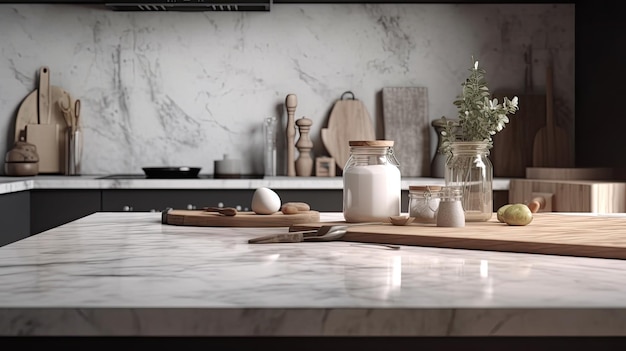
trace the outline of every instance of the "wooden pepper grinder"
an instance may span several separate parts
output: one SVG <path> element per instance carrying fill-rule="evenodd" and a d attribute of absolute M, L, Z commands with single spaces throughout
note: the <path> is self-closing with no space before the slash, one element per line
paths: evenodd
<path fill-rule="evenodd" d="M 297 108 L 297 98 L 295 94 L 288 94 L 286 97 L 285 104 L 288 114 L 288 118 L 286 130 L 287 158 L 287 176 L 296 176 L 295 165 L 295 146 L 294 142 L 295 142 L 296 129 L 294 117 L 296 106 Z"/>
<path fill-rule="evenodd" d="M 300 154 L 295 162 L 296 176 L 311 176 L 313 168 L 313 160 L 310 154 L 310 150 L 313 148 L 313 144 L 310 138 L 309 133 L 312 124 L 312 120 L 305 117 L 302 117 L 295 122 L 299 129 L 300 137 L 296 145 Z"/>

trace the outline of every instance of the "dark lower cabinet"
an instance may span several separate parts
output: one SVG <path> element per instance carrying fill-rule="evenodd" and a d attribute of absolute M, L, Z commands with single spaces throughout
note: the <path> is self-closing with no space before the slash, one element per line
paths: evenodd
<path fill-rule="evenodd" d="M 0 222 L 2 227 L 0 231 L 0 246 L 2 246 L 28 237 L 31 233 L 30 226 L 30 191 L 17 192 L 0 195 Z"/>
<path fill-rule="evenodd" d="M 30 228 L 33 235 L 91 214 L 100 211 L 101 207 L 101 190 L 66 190 L 30 190 Z"/>
<path fill-rule="evenodd" d="M 184 190 L 138 189 L 132 190 L 116 189 L 116 190 L 102 190 L 102 210 L 109 212 L 135 211 L 144 212 L 161 212 L 167 208 L 180 209 L 200 209 L 204 207 L 216 207 L 221 205 L 225 207 L 235 207 L 240 206 L 242 210 L 251 211 L 251 202 L 255 189 L 241 189 L 233 190 L 221 189 L 199 190 Z M 275 189 L 283 203 L 290 202 L 307 202 L 313 210 L 324 212 L 343 212 L 343 189 L 315 189 L 311 190 L 295 189 Z M 508 191 L 494 191 L 494 212 L 508 201 Z M 401 194 L 401 212 L 408 212 L 408 190 L 403 190 Z"/>
<path fill-rule="evenodd" d="M 251 211 L 251 204 L 255 189 L 238 189 L 234 190 L 222 189 L 198 190 L 163 190 L 159 189 L 129 190 L 102 190 L 102 210 L 110 212 L 135 211 L 143 212 L 147 211 L 160 212 L 167 208 L 180 209 L 200 209 L 204 207 L 215 207 L 219 206 L 230 207 L 240 206 L 243 211 Z M 277 189 L 276 192 L 283 202 L 307 202 L 313 210 L 322 211 L 342 211 L 342 190 L 283 190 Z"/>
<path fill-rule="evenodd" d="M 166 189 L 137 189 L 131 190 L 118 189 L 114 190 L 102 190 L 102 210 L 109 212 L 135 211 L 144 212 L 148 211 L 159 212 L 167 208 L 180 209 L 200 209 L 203 207 L 217 207 L 221 204 L 225 207 L 233 207 L 240 206 L 243 208 L 250 208 L 251 199 L 253 191 L 245 189 L 230 190 L 222 189 L 200 190 L 184 189 L 180 190 Z"/>

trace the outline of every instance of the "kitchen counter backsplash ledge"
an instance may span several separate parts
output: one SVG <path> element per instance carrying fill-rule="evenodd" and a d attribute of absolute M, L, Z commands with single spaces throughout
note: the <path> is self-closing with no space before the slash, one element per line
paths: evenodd
<path fill-rule="evenodd" d="M 5 194 L 34 189 L 255 189 L 261 187 L 266 187 L 274 189 L 343 189 L 343 177 L 291 177 L 281 176 L 256 179 L 101 179 L 107 175 L 59 176 L 49 176 L 41 175 L 33 177 L 0 177 L 0 194 Z M 410 185 L 444 185 L 444 178 L 433 178 L 419 177 L 411 178 L 402 178 L 401 185 L 402 190 L 408 190 Z M 508 190 L 509 184 L 509 179 L 500 178 L 494 180 L 494 190 Z"/>

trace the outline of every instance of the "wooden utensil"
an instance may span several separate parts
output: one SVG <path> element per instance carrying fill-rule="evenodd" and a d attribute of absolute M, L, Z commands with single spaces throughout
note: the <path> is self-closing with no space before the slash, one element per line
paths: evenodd
<path fill-rule="evenodd" d="M 237 215 L 238 212 L 236 208 L 228 207 L 206 207 L 202 209 L 208 212 L 216 212 L 223 215 L 228 216 L 233 216 Z"/>
<path fill-rule="evenodd" d="M 382 89 L 384 129 L 384 139 L 389 140 L 394 140 L 394 153 L 399 162 L 402 176 L 417 177 L 430 176 L 430 164 L 431 160 L 430 153 L 430 120 L 428 114 L 428 91 L 426 87 L 386 87 Z"/>
<path fill-rule="evenodd" d="M 297 105 L 297 98 L 295 94 L 288 94 L 285 101 L 286 110 L 287 110 L 288 117 L 286 130 L 287 160 L 287 176 L 296 176 L 295 165 L 295 137 L 296 133 L 295 118 L 295 112 Z"/>
<path fill-rule="evenodd" d="M 546 125 L 539 130 L 534 138 L 533 151 L 533 167 L 573 167 L 570 154 L 571 150 L 570 139 L 565 129 L 557 126 L 553 115 L 554 111 L 553 104 L 553 68 L 551 63 L 549 63 L 546 72 Z"/>
<path fill-rule="evenodd" d="M 376 140 L 374 127 L 369 114 L 363 103 L 359 100 L 357 100 L 352 92 L 348 91 L 343 93 L 340 99 L 334 104 L 329 117 L 327 128 L 321 128 L 321 139 L 326 149 L 334 159 L 339 169 L 343 169 L 349 157 L 350 152 L 348 144 L 350 140 Z M 352 98 L 344 98 L 349 94 Z"/>
<path fill-rule="evenodd" d="M 288 215 L 278 212 L 267 215 L 260 215 L 253 212 L 238 212 L 233 216 L 228 216 L 215 212 L 210 212 L 203 210 L 176 210 L 170 209 L 162 212 L 162 223 L 166 224 L 188 226 L 238 227 L 286 227 L 300 223 L 307 223 L 319 221 L 321 215 L 316 211 L 301 211 L 297 213 Z"/>
<path fill-rule="evenodd" d="M 623 232 L 626 227 L 626 217 L 607 217 L 588 215 L 570 215 L 540 212 L 533 214 L 533 221 L 527 226 L 511 226 L 497 221 L 496 216 L 488 222 L 469 222 L 463 227 L 448 228 L 415 223 L 405 226 L 395 226 L 391 224 L 369 225 L 349 227 L 341 240 L 345 241 L 409 245 L 433 247 L 544 254 L 603 258 L 626 259 L 626 237 Z M 290 229 L 296 231 L 316 229 L 323 225 L 341 224 L 345 222 L 319 222 L 293 225 Z"/>

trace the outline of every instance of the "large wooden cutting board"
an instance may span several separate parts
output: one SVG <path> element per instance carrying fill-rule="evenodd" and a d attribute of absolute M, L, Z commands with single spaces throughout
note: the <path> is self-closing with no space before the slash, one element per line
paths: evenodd
<path fill-rule="evenodd" d="M 202 226 L 225 227 L 288 227 L 295 224 L 315 222 L 320 220 L 320 215 L 318 211 L 307 211 L 288 215 L 278 212 L 268 215 L 260 215 L 253 212 L 239 212 L 234 216 L 227 216 L 213 212 L 209 212 L 202 210 L 172 210 L 162 212 L 162 223 L 165 224 L 187 226 Z"/>
<path fill-rule="evenodd" d="M 15 134 L 14 142 L 24 140 L 34 144 L 37 148 L 39 156 L 39 174 L 58 174 L 63 172 L 65 161 L 64 153 L 65 147 L 65 129 L 67 126 L 63 113 L 59 107 L 57 102 L 61 99 L 66 99 L 69 93 L 60 87 L 49 84 L 49 70 L 45 76 L 41 77 L 47 79 L 48 92 L 44 94 L 48 96 L 47 110 L 49 108 L 49 115 L 44 121 L 40 121 L 39 114 L 39 102 L 40 88 L 36 89 L 27 96 L 21 104 L 18 110 L 15 122 Z M 72 106 L 75 100 L 71 100 Z"/>
<path fill-rule="evenodd" d="M 572 144 L 566 129 L 558 126 L 554 117 L 553 99 L 553 79 L 552 66 L 549 64 L 546 74 L 546 125 L 539 130 L 535 136 L 533 148 L 533 167 L 574 167 L 574 161 Z"/>
<path fill-rule="evenodd" d="M 516 95 L 519 100 L 519 110 L 514 114 L 509 116 L 510 122 L 499 132 L 493 136 L 493 147 L 490 152 L 490 159 L 493 165 L 494 177 L 512 177 L 521 178 L 525 177 L 526 168 L 533 166 L 533 148 L 535 136 L 545 123 L 546 117 L 546 98 L 545 94 L 506 92 L 494 92 L 493 97 L 497 98 L 500 103 L 505 96 L 511 99 Z"/>
<path fill-rule="evenodd" d="M 505 97 L 512 99 L 517 96 L 519 109 L 515 114 L 509 115 L 509 123 L 499 132 L 493 136 L 493 147 L 490 153 L 490 159 L 493 165 L 493 172 L 495 177 L 503 177 L 524 178 L 527 167 L 533 166 L 533 150 L 535 135 L 544 126 L 546 119 L 546 93 L 533 93 L 533 68 L 532 47 L 528 46 L 524 54 L 524 61 L 526 65 L 523 91 L 496 91 L 493 95 L 501 104 Z"/>
<path fill-rule="evenodd" d="M 626 217 L 619 217 L 584 215 L 571 215 L 552 213 L 535 213 L 533 221 L 528 226 L 509 226 L 494 219 L 486 222 L 471 222 L 460 228 L 451 228 L 422 224 L 413 224 L 406 226 L 395 226 L 390 224 L 350 226 L 342 241 L 395 244 L 434 247 L 543 254 L 603 258 L 626 259 Z M 304 230 L 318 227 L 329 222 L 293 225 L 290 230 Z"/>
<path fill-rule="evenodd" d="M 386 87 L 382 89 L 384 132 L 385 140 L 394 140 L 394 153 L 399 162 L 402 176 L 415 177 L 430 176 L 430 135 L 431 127 L 428 112 L 428 92 L 426 87 Z"/>
<path fill-rule="evenodd" d="M 365 106 L 360 100 L 356 99 L 351 92 L 346 92 L 342 96 L 333 106 L 329 118 L 327 127 L 320 130 L 322 141 L 326 149 L 334 159 L 339 169 L 343 169 L 350 155 L 349 140 L 375 140 L 375 129 L 370 116 Z M 352 98 L 344 98 L 348 94 L 352 94 Z"/>

